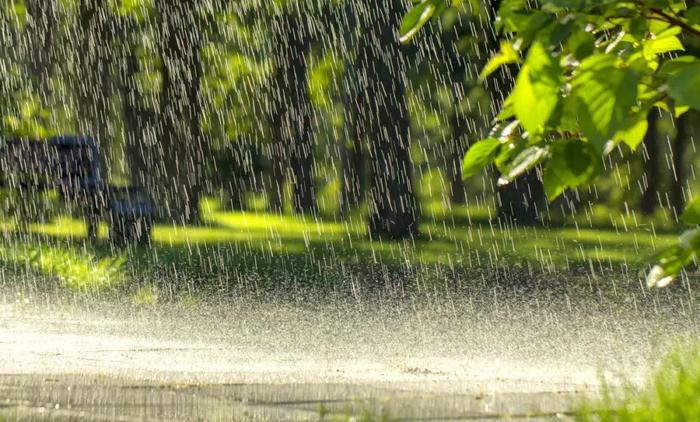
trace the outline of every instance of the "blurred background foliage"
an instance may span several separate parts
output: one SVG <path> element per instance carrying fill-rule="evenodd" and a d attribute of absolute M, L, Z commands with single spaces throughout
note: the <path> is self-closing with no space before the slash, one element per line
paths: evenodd
<path fill-rule="evenodd" d="M 502 95 L 492 82 L 480 83 L 479 71 L 500 48 L 491 23 L 494 17 L 493 3 L 478 0 L 460 1 L 413 39 L 412 45 L 399 47 L 396 25 L 388 42 L 371 29 L 401 18 L 410 7 L 409 2 L 391 0 L 379 7 L 373 1 L 263 1 L 69 0 L 11 0 L 0 5 L 0 128 L 3 137 L 40 139 L 57 134 L 89 134 L 98 138 L 110 182 L 143 186 L 156 197 L 158 207 L 181 210 L 178 223 L 203 224 L 217 228 L 183 228 L 176 237 L 232 241 L 235 236 L 220 227 L 226 225 L 204 210 L 205 203 L 216 203 L 219 214 L 228 212 L 235 230 L 254 232 L 241 242 L 260 235 L 238 216 L 272 215 L 285 221 L 265 228 L 271 234 L 264 240 L 288 239 L 275 233 L 300 219 L 350 227 L 333 241 L 353 235 L 361 246 L 377 200 L 370 194 L 385 185 L 396 204 L 415 195 L 415 208 L 406 216 L 380 215 L 387 221 L 406 221 L 403 227 L 384 230 L 389 237 L 411 239 L 442 261 L 473 262 L 468 257 L 478 253 L 503 257 L 489 242 L 499 243 L 499 235 L 521 232 L 524 245 L 538 240 L 527 231 L 554 226 L 542 247 L 517 252 L 536 261 L 556 249 L 552 262 L 567 263 L 560 230 L 600 230 L 598 247 L 580 238 L 588 256 L 597 247 L 609 262 L 638 258 L 638 235 L 674 233 L 678 225 L 668 194 L 672 186 L 682 185 L 684 199 L 696 188 L 694 142 L 699 122 L 695 114 L 680 135 L 674 118 L 662 111 L 652 140 L 658 152 L 651 160 L 643 147 L 634 153 L 615 153 L 606 157 L 604 175 L 593 185 L 580 187 L 549 203 L 543 196 L 532 199 L 538 210 L 534 222 L 519 212 L 524 198 L 536 191 L 536 182 L 524 181 L 511 193 L 497 188 L 495 168 L 465 182 L 460 175 L 461 160 L 469 145 L 485 136 L 495 113 L 494 96 Z M 398 52 L 397 71 L 390 76 L 404 85 L 399 100 L 407 108 L 409 172 L 406 189 L 393 189 L 381 180 L 381 158 L 392 164 L 404 146 L 379 150 L 383 135 L 363 121 L 377 118 L 381 127 L 402 129 L 385 109 L 363 110 L 363 97 L 376 104 L 386 104 L 389 93 L 367 91 L 369 86 L 388 86 L 366 80 L 382 76 L 367 71 L 372 49 Z M 60 204 L 54 193 L 21 197 L 15 192 L 2 192 L 2 217 L 14 231 L 20 221 L 41 240 L 41 229 L 78 210 Z M 154 240 L 165 244 L 171 221 L 160 215 L 163 225 L 156 228 Z M 168 165 L 195 163 L 187 181 Z M 624 247 L 602 247 L 611 229 Z M 298 128 L 288 128 L 283 116 L 304 116 Z M 675 158 L 676 139 L 681 135 L 688 153 Z M 76 228 L 68 238 L 79 238 L 82 229 Z M 171 28 L 176 40 L 169 39 L 164 27 Z M 478 243 L 469 239 L 482 229 Z M 401 242 L 391 248 L 408 251 Z M 488 231 L 491 241 L 480 238 Z"/>

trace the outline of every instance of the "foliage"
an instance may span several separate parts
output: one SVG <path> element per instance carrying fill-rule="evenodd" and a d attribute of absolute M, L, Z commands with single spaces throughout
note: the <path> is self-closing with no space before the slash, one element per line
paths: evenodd
<path fill-rule="evenodd" d="M 73 247 L 42 245 L 36 246 L 31 243 L 24 242 L 8 247 L 0 247 L 0 261 L 11 263 L 21 266 L 33 272 L 45 274 L 56 278 L 63 286 L 76 291 L 94 291 L 116 286 L 125 279 L 121 269 L 126 259 L 122 256 L 116 255 L 111 257 L 99 258 L 89 253 Z"/>
<path fill-rule="evenodd" d="M 16 110 L 13 110 L 5 116 L 0 127 L 0 133 L 7 134 L 12 137 L 34 139 L 42 139 L 56 134 L 51 128 L 50 115 L 50 111 L 43 107 L 37 98 L 30 96 L 26 96 L 26 98 L 20 99 L 16 102 Z"/>
<path fill-rule="evenodd" d="M 592 420 L 604 422 L 623 421 L 685 421 L 700 420 L 700 357 L 700 345 L 688 347 L 679 347 L 667 354 L 646 384 L 641 390 L 629 386 L 620 398 L 614 390 L 606 390 L 601 403 L 588 403 L 580 409 L 577 419 L 581 421 L 588 421 Z"/>
<path fill-rule="evenodd" d="M 605 1 L 544 0 L 535 4 L 521 0 L 503 0 L 495 24 L 503 39 L 500 49 L 485 66 L 481 76 L 485 78 L 509 63 L 521 63 L 514 86 L 502 105 L 489 138 L 474 145 L 464 158 L 463 175 L 468 178 L 492 161 L 503 174 L 498 184 L 507 184 L 526 171 L 543 166 L 543 185 L 551 201 L 568 189 L 587 184 L 600 174 L 602 158 L 620 147 L 636 150 L 645 133 L 647 115 L 663 108 L 678 117 L 692 108 L 700 110 L 700 58 L 685 53 L 687 39 L 700 37 L 700 7 L 689 2 L 666 0 Z M 664 252 L 648 277 L 649 286 L 665 285 L 700 252 L 700 234 L 692 229 L 683 235 L 678 246 Z M 437 1 L 425 0 L 406 15 L 400 31 L 406 40 L 428 21 L 424 15 L 437 13 Z M 683 218 L 685 224 L 700 224 L 699 199 L 690 204 Z"/>

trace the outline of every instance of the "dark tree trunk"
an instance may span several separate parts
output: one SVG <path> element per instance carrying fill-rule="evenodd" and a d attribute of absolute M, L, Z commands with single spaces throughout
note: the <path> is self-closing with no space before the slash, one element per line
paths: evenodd
<path fill-rule="evenodd" d="M 348 60 L 344 77 L 344 84 L 346 88 L 343 95 L 344 109 L 344 137 L 340 140 L 341 162 L 340 203 L 340 218 L 345 219 L 351 210 L 357 208 L 362 201 L 366 185 L 364 144 L 366 140 L 366 135 L 359 102 L 355 94 L 360 91 L 354 68 L 355 64 Z"/>
<path fill-rule="evenodd" d="M 365 189 L 365 159 L 363 151 L 362 141 L 357 134 L 353 137 L 348 139 L 347 143 L 341 146 L 342 162 L 342 170 L 340 192 L 340 210 L 341 218 L 344 219 L 349 215 L 350 211 L 358 207 L 362 201 L 363 193 Z"/>
<path fill-rule="evenodd" d="M 364 34 L 360 31 L 348 30 L 340 33 L 336 41 L 341 49 L 350 52 L 345 62 L 345 69 L 342 82 L 342 98 L 344 110 L 344 121 L 343 136 L 340 140 L 339 145 L 341 159 L 340 202 L 340 218 L 344 220 L 348 217 L 351 211 L 359 207 L 363 200 L 367 182 L 366 167 L 366 150 L 367 134 L 360 103 L 357 94 L 362 92 L 356 61 L 352 54 Z M 336 24 L 351 28 L 356 28 L 360 27 L 356 11 L 356 5 L 351 2 L 347 2 L 334 8 Z"/>
<path fill-rule="evenodd" d="M 286 179 L 287 161 L 287 151 L 286 146 L 282 138 L 282 126 L 278 123 L 272 123 L 272 143 L 269 155 L 271 164 L 270 173 L 270 180 L 268 186 L 268 207 L 271 212 L 282 213 L 284 209 L 284 187 Z"/>
<path fill-rule="evenodd" d="M 370 181 L 369 194 L 369 235 L 403 238 L 414 236 L 418 231 L 418 210 L 412 182 L 412 165 L 410 153 L 410 125 L 405 96 L 405 66 L 402 49 L 398 40 L 397 29 L 404 12 L 404 1 L 391 0 L 382 3 L 360 4 L 364 9 L 357 14 L 365 24 L 358 54 L 357 67 L 361 81 L 365 81 L 365 87 L 358 95 L 369 140 Z"/>
<path fill-rule="evenodd" d="M 677 132 L 672 144 L 672 164 L 673 180 L 670 187 L 670 197 L 671 207 L 675 217 L 678 218 L 681 214 L 685 205 L 686 200 L 684 192 L 685 182 L 686 184 L 685 171 L 683 161 L 686 145 L 690 142 L 691 132 L 691 121 L 692 111 L 688 111 L 677 120 Z"/>
<path fill-rule="evenodd" d="M 207 156 L 208 144 L 204 138 L 201 125 L 202 113 L 202 104 L 200 96 L 200 86 L 203 74 L 201 56 L 202 38 L 200 20 L 197 9 L 198 2 L 194 0 L 156 0 L 156 7 L 160 14 L 159 45 L 162 67 L 162 88 L 160 102 L 159 125 L 159 141 L 162 167 L 155 172 L 163 185 L 154 192 L 159 209 L 163 210 L 162 216 L 178 224 L 198 223 L 200 219 L 198 203 L 203 190 L 204 162 Z"/>
<path fill-rule="evenodd" d="M 295 213 L 316 215 L 317 211 L 315 183 L 314 176 L 314 146 L 312 134 L 312 107 L 307 88 L 306 77 L 306 59 L 303 52 L 306 48 L 303 44 L 299 44 L 297 56 L 293 62 L 293 75 L 291 103 L 295 105 L 288 112 L 285 124 L 290 126 L 292 139 L 296 140 L 291 143 L 290 156 L 291 181 L 293 189 L 293 200 Z"/>
<path fill-rule="evenodd" d="M 659 109 L 652 108 L 647 117 L 648 129 L 643 141 L 643 147 L 642 151 L 644 164 L 643 163 L 644 170 L 642 184 L 643 188 L 639 206 L 641 213 L 645 215 L 649 215 L 653 214 L 657 206 L 657 197 L 659 177 L 659 160 L 658 162 L 659 151 L 657 127 L 657 122 L 659 118 Z"/>
<path fill-rule="evenodd" d="M 25 32 L 27 39 L 24 48 L 28 54 L 26 66 L 31 76 L 29 81 L 33 91 L 39 96 L 43 105 L 49 104 L 52 91 L 50 82 L 53 68 L 59 53 L 56 48 L 58 19 L 58 9 L 59 5 L 57 0 L 27 0 L 25 3 L 28 16 Z"/>
<path fill-rule="evenodd" d="M 509 223 L 526 225 L 533 224 L 540 220 L 540 207 L 544 200 L 544 191 L 541 179 L 537 170 L 531 170 L 508 185 L 499 187 L 497 197 L 499 208 L 498 218 Z"/>
<path fill-rule="evenodd" d="M 126 45 L 126 54 L 122 59 L 121 66 L 120 89 L 123 107 L 123 114 L 125 130 L 125 156 L 129 171 L 131 185 L 150 193 L 156 188 L 149 163 L 156 163 L 158 158 L 154 153 L 154 112 L 148 108 L 142 94 L 138 88 L 137 80 L 140 70 L 140 66 L 135 45 Z"/>
<path fill-rule="evenodd" d="M 273 167 L 281 166 L 284 160 L 288 157 L 289 173 L 289 182 L 292 186 L 293 204 L 294 212 L 302 214 L 316 214 L 317 210 L 314 177 L 314 149 L 312 119 L 312 105 L 308 94 L 307 73 L 307 58 L 310 48 L 310 35 L 304 19 L 295 12 L 279 14 L 272 25 L 275 48 L 276 70 L 271 119 L 275 140 L 282 144 L 274 146 Z M 278 173 L 279 169 L 273 168 L 273 185 L 284 178 Z M 281 208 L 281 197 L 271 199 L 271 208 Z M 279 193 L 273 192 L 273 196 L 281 194 L 281 186 L 277 186 Z"/>
<path fill-rule="evenodd" d="M 460 103 L 462 99 L 462 90 L 457 86 L 458 82 L 453 82 L 452 86 L 453 106 L 454 110 L 450 119 L 451 139 L 448 146 L 449 150 L 448 177 L 450 184 L 450 200 L 453 205 L 462 205 L 466 203 L 466 196 L 465 187 L 461 173 L 461 168 L 463 157 L 468 147 L 468 125 L 467 117 L 460 110 Z"/>
<path fill-rule="evenodd" d="M 80 0 L 78 9 L 79 25 L 75 32 L 75 38 L 78 42 L 75 59 L 76 67 L 75 79 L 73 83 L 77 97 L 79 117 L 78 125 L 80 133 L 92 136 L 96 140 L 105 169 L 105 174 L 109 174 L 112 142 L 112 135 L 109 122 L 112 114 L 111 97 L 114 90 L 111 84 L 111 69 L 113 62 L 112 40 L 115 35 L 115 27 L 110 8 L 107 3 L 99 0 Z"/>

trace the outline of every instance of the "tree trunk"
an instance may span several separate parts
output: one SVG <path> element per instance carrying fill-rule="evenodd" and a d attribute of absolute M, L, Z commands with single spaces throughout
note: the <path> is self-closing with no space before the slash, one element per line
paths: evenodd
<path fill-rule="evenodd" d="M 39 96 L 43 105 L 49 104 L 52 92 L 50 83 L 53 66 L 56 62 L 58 51 L 56 47 L 58 20 L 58 7 L 60 6 L 56 0 L 28 0 L 25 2 L 28 18 L 25 33 L 27 40 L 24 47 L 27 58 L 26 64 L 31 77 L 29 81 L 33 92 Z"/>
<path fill-rule="evenodd" d="M 111 84 L 112 48 L 112 40 L 115 35 L 115 26 L 111 16 L 111 11 L 105 2 L 98 0 L 81 0 L 78 9 L 79 26 L 75 32 L 75 38 L 78 43 L 75 53 L 76 70 L 74 84 L 78 105 L 78 126 L 80 133 L 93 137 L 97 143 L 104 169 L 104 174 L 109 174 L 111 166 L 110 160 L 113 134 L 110 123 L 112 112 L 111 96 L 113 91 Z"/>
<path fill-rule="evenodd" d="M 342 169 L 340 192 L 340 215 L 341 219 L 346 219 L 352 209 L 356 209 L 362 201 L 363 193 L 365 189 L 365 159 L 363 151 L 362 141 L 358 136 L 360 135 L 354 135 L 354 137 L 348 139 L 347 143 L 341 146 L 341 161 Z"/>
<path fill-rule="evenodd" d="M 268 186 L 268 206 L 270 211 L 276 213 L 282 213 L 284 210 L 284 187 L 286 179 L 287 159 L 286 146 L 282 138 L 282 128 L 279 123 L 271 122 L 272 126 L 272 143 L 269 156 L 271 164 L 270 173 L 270 180 Z"/>
<path fill-rule="evenodd" d="M 692 111 L 688 111 L 677 120 L 677 132 L 672 144 L 672 163 L 673 181 L 670 188 L 670 199 L 672 211 L 677 220 L 680 216 L 684 207 L 686 199 L 684 193 L 684 187 L 686 181 L 683 160 L 686 145 L 690 142 L 691 132 L 691 121 Z"/>
<path fill-rule="evenodd" d="M 291 144 L 290 168 L 293 193 L 294 211 L 299 214 L 310 214 L 315 215 L 317 212 L 315 182 L 314 177 L 314 145 L 312 139 L 312 129 L 311 119 L 312 107 L 306 86 L 306 72 L 305 59 L 301 57 L 295 60 L 294 83 L 296 94 L 291 99 L 295 105 L 294 112 L 290 113 L 287 123 L 292 126 L 292 137 L 297 140 Z"/>
<path fill-rule="evenodd" d="M 412 182 L 412 165 L 410 153 L 410 125 L 405 96 L 405 79 L 403 53 L 398 40 L 397 29 L 404 12 L 404 3 L 399 0 L 391 0 L 382 3 L 360 4 L 365 9 L 356 14 L 363 17 L 367 27 L 361 40 L 357 63 L 360 80 L 366 83 L 359 95 L 360 108 L 363 112 L 362 119 L 367 125 L 367 132 L 369 139 L 370 180 L 369 197 L 369 231 L 372 236 L 386 236 L 392 238 L 404 238 L 414 236 L 418 231 L 418 210 Z"/>
<path fill-rule="evenodd" d="M 140 66 L 135 45 L 126 45 L 127 53 L 122 59 L 121 67 L 120 88 L 122 100 L 125 131 L 125 158 L 128 165 L 131 185 L 151 193 L 156 187 L 150 170 L 157 162 L 157 158 L 154 154 L 154 112 L 146 107 L 144 98 L 138 87 L 137 82 Z"/>
<path fill-rule="evenodd" d="M 208 145 L 204 138 L 201 126 L 202 106 L 200 95 L 200 86 L 203 74 L 201 55 L 202 40 L 200 20 L 197 9 L 197 0 L 156 0 L 156 6 L 161 18 L 159 36 L 159 46 L 162 65 L 162 88 L 160 102 L 159 125 L 159 144 L 163 167 L 156 173 L 163 185 L 154 192 L 157 199 L 157 206 L 165 213 L 161 216 L 179 224 L 197 224 L 200 219 L 198 203 L 202 192 Z"/>
<path fill-rule="evenodd" d="M 343 96 L 344 108 L 344 137 L 340 140 L 341 162 L 340 201 L 340 219 L 346 219 L 351 210 L 360 206 L 365 188 L 365 158 L 363 145 L 366 139 L 359 103 L 355 95 L 350 95 L 359 92 L 359 81 L 355 79 L 354 62 L 347 60 L 344 85 L 351 89 L 346 89 Z"/>
<path fill-rule="evenodd" d="M 463 157 L 468 147 L 468 126 L 467 118 L 460 110 L 460 105 L 462 98 L 462 90 L 456 85 L 460 82 L 454 81 L 452 84 L 453 112 L 450 118 L 451 139 L 449 142 L 449 162 L 447 167 L 448 173 L 448 179 L 450 183 L 450 200 L 453 205 L 462 205 L 466 203 L 466 197 L 465 186 L 462 178 L 461 169 Z"/>
<path fill-rule="evenodd" d="M 544 199 L 544 191 L 541 178 L 538 174 L 538 170 L 531 170 L 507 185 L 498 188 L 497 199 L 499 207 L 498 218 L 508 223 L 529 225 L 534 224 L 540 219 L 540 207 Z"/>
<path fill-rule="evenodd" d="M 642 183 L 643 189 L 639 206 L 640 210 L 643 215 L 649 215 L 653 214 L 657 206 L 657 197 L 659 177 L 659 163 L 658 159 L 659 151 L 658 143 L 657 122 L 659 118 L 659 110 L 653 107 L 647 116 L 648 128 L 643 141 L 643 149 L 644 171 Z"/>
<path fill-rule="evenodd" d="M 273 93 L 273 111 L 271 125 L 280 127 L 274 130 L 282 145 L 274 147 L 278 153 L 283 152 L 287 156 L 275 157 L 277 162 L 273 162 L 273 166 L 280 166 L 285 157 L 289 159 L 289 179 L 293 192 L 293 208 L 296 213 L 316 215 L 317 211 L 314 177 L 314 149 L 312 119 L 313 108 L 308 94 L 307 73 L 307 57 L 310 47 L 309 32 L 304 19 L 293 12 L 279 14 L 272 25 L 274 35 L 276 67 L 275 88 L 277 92 Z M 279 182 L 281 178 L 274 168 L 273 175 L 274 182 Z M 272 200 L 273 207 L 281 208 L 278 197 Z"/>

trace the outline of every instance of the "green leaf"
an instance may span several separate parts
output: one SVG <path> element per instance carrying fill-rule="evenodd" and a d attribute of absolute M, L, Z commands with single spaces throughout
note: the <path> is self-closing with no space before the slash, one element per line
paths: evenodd
<path fill-rule="evenodd" d="M 506 41 L 501 41 L 500 47 L 500 51 L 489 60 L 480 73 L 479 77 L 482 81 L 499 68 L 504 65 L 511 63 L 515 63 L 519 61 L 519 55 L 510 42 Z"/>
<path fill-rule="evenodd" d="M 676 102 L 676 106 L 688 106 L 700 110 L 700 61 L 696 61 L 691 63 L 687 63 L 676 70 L 668 76 L 668 88 L 672 97 Z"/>
<path fill-rule="evenodd" d="M 552 14 L 539 11 L 533 11 L 527 18 L 518 28 L 518 35 L 524 40 L 525 46 L 536 39 L 541 32 L 549 27 L 549 25 L 556 22 L 556 16 Z"/>
<path fill-rule="evenodd" d="M 501 175 L 497 183 L 500 186 L 506 185 L 510 183 L 518 177 L 534 167 L 546 158 L 548 154 L 548 149 L 536 146 L 533 146 L 525 149 L 516 156 L 511 163 L 508 169 L 508 171 Z"/>
<path fill-rule="evenodd" d="M 633 118 L 625 127 L 618 131 L 614 137 L 615 140 L 623 142 L 629 146 L 634 151 L 644 139 L 648 129 L 648 122 L 644 114 L 640 113 Z"/>
<path fill-rule="evenodd" d="M 674 51 L 682 51 L 684 48 L 680 40 L 674 35 L 670 35 L 668 36 L 664 36 L 647 40 L 643 44 L 644 57 L 649 60 L 653 59 L 656 55 Z"/>
<path fill-rule="evenodd" d="M 693 25 L 700 24 L 700 6 L 696 6 L 689 8 L 685 13 L 685 17 L 689 24 Z"/>
<path fill-rule="evenodd" d="M 520 154 L 527 146 L 527 141 L 521 138 L 516 138 L 504 144 L 503 144 L 493 161 L 499 172 L 503 173 L 507 173 L 514 158 Z"/>
<path fill-rule="evenodd" d="M 681 216 L 681 220 L 685 223 L 689 225 L 696 225 L 700 224 L 700 197 L 697 197 L 687 204 Z"/>
<path fill-rule="evenodd" d="M 575 101 L 579 125 L 584 134 L 599 151 L 603 151 L 605 143 L 612 138 L 615 133 L 622 128 L 627 120 L 628 113 L 636 101 L 638 78 L 638 74 L 630 69 L 621 69 L 616 66 L 616 58 L 610 55 L 598 54 L 589 57 L 583 61 L 573 80 L 573 97 Z"/>
<path fill-rule="evenodd" d="M 549 53 L 541 43 L 534 43 L 531 48 L 524 65 L 519 72 L 513 92 L 513 98 L 515 114 L 525 129 L 531 133 L 542 133 L 545 124 L 556 107 L 558 102 L 560 89 L 563 82 L 563 73 L 558 60 Z"/>
<path fill-rule="evenodd" d="M 700 63 L 700 61 L 695 57 L 687 55 L 683 55 L 675 58 L 664 63 L 659 70 L 659 72 L 668 76 L 673 75 L 682 70 L 686 68 L 686 66 L 691 65 L 695 63 Z"/>
<path fill-rule="evenodd" d="M 503 0 L 500 5 L 497 16 L 496 23 L 496 30 L 503 30 L 506 32 L 512 32 L 516 31 L 527 23 L 528 15 L 525 11 L 525 0 Z"/>
<path fill-rule="evenodd" d="M 607 3 L 616 3 L 612 0 L 542 0 L 543 7 L 548 8 L 555 10 L 581 11 L 585 10 L 590 9 L 596 6 Z"/>
<path fill-rule="evenodd" d="M 673 108 L 674 113 L 674 117 L 678 118 L 684 114 L 689 111 L 690 107 L 686 105 L 681 105 L 683 106 L 674 106 L 674 110 Z"/>
<path fill-rule="evenodd" d="M 464 181 L 468 179 L 492 162 L 497 153 L 502 143 L 497 139 L 493 138 L 488 138 L 477 142 L 470 147 L 465 156 L 462 165 L 462 177 Z"/>
<path fill-rule="evenodd" d="M 499 113 L 496 117 L 496 120 L 500 121 L 504 121 L 509 119 L 515 116 L 512 93 L 504 101 L 502 105 Z"/>
<path fill-rule="evenodd" d="M 572 34 L 567 41 L 567 50 L 573 53 L 574 57 L 580 61 L 594 53 L 595 47 L 595 39 L 594 35 L 581 29 L 579 29 Z"/>
<path fill-rule="evenodd" d="M 404 17 L 400 26 L 400 39 L 399 37 L 400 42 L 405 43 L 409 42 L 418 32 L 431 18 L 439 7 L 442 0 L 425 0 L 421 3 L 420 3 L 411 9 Z"/>
<path fill-rule="evenodd" d="M 590 143 L 579 140 L 559 140 L 554 142 L 550 148 L 551 158 L 545 170 L 548 175 L 544 180 L 545 188 L 550 200 L 555 198 L 562 193 L 565 188 L 573 188 L 585 183 L 590 182 L 600 172 L 600 155 Z"/>
<path fill-rule="evenodd" d="M 559 196 L 565 191 L 567 187 L 565 183 L 559 178 L 551 166 L 547 165 L 544 170 L 543 175 L 543 184 L 545 192 L 550 201 L 554 200 Z"/>

